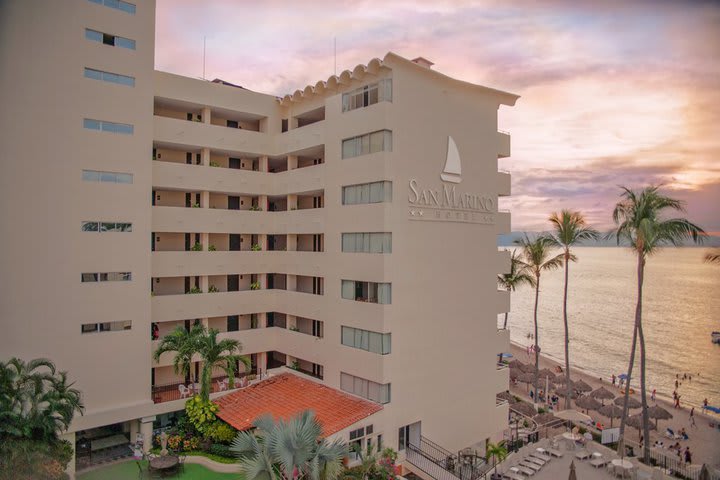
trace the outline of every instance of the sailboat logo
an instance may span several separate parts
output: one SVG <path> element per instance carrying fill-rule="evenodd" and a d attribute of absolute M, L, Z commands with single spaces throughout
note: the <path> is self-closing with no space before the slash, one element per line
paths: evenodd
<path fill-rule="evenodd" d="M 440 177 L 443 181 L 457 184 L 461 182 L 461 161 L 457 147 L 452 137 L 448 135 L 448 140 L 447 155 L 445 165 Z"/>

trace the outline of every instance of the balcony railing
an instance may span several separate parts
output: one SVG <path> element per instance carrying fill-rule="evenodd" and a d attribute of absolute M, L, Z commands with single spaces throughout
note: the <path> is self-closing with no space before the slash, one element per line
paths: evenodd
<path fill-rule="evenodd" d="M 152 386 L 151 391 L 152 398 L 154 403 L 159 403 L 190 398 L 195 394 L 199 393 L 200 387 L 199 383 L 194 384 L 181 382 L 172 383 Z M 259 378 L 255 371 L 236 374 L 234 389 L 244 388 L 258 382 L 266 377 Z M 220 387 L 220 382 L 228 380 L 225 375 L 220 377 L 214 377 L 212 380 L 210 393 L 216 393 L 229 390 L 229 387 L 225 381 L 224 387 Z M 185 387 L 182 390 L 186 392 L 184 396 L 181 392 L 180 386 Z"/>

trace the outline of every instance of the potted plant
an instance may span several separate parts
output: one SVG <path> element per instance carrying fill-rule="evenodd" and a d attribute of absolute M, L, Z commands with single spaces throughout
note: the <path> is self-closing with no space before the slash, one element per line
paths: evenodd
<path fill-rule="evenodd" d="M 261 251 L 261 247 L 260 245 L 256 243 L 251 246 L 251 251 Z"/>
<path fill-rule="evenodd" d="M 201 243 L 200 242 L 196 242 L 191 248 L 191 251 L 202 251 L 203 247 Z"/>
<path fill-rule="evenodd" d="M 209 288 L 208 292 L 211 293 L 218 293 L 219 291 L 219 290 L 215 285 L 211 285 Z"/>
<path fill-rule="evenodd" d="M 256 281 L 257 282 L 252 282 L 250 285 L 251 290 L 259 290 L 260 288 L 260 282 Z"/>
<path fill-rule="evenodd" d="M 211 244 L 212 245 L 210 245 L 208 250 L 211 251 L 216 251 L 216 247 L 215 246 Z"/>

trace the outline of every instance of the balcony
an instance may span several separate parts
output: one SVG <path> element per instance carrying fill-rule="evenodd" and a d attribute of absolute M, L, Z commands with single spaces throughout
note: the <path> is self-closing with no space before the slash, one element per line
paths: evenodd
<path fill-rule="evenodd" d="M 262 232 L 268 234 L 311 234 L 324 231 L 324 210 L 319 208 L 278 212 L 273 212 L 242 210 L 235 210 L 154 206 L 152 210 L 152 232 L 186 232 L 231 233 Z"/>
<path fill-rule="evenodd" d="M 496 227 L 496 234 L 507 234 L 511 232 L 511 214 L 509 210 L 498 210 L 495 223 Z"/>
<path fill-rule="evenodd" d="M 498 148 L 498 158 L 508 158 L 511 154 L 511 138 L 509 132 L 502 131 L 498 131 L 496 135 Z"/>
<path fill-rule="evenodd" d="M 498 171 L 497 176 L 496 187 L 497 185 L 498 196 L 511 196 L 511 174 L 506 171 Z"/>
<path fill-rule="evenodd" d="M 199 392 L 199 387 L 181 382 L 156 385 L 151 386 L 151 397 L 154 404 L 178 400 L 184 400 L 189 398 L 194 394 Z M 260 379 L 255 371 L 236 374 L 235 384 L 233 390 L 244 388 L 257 383 L 267 378 L 265 375 Z M 227 376 L 212 377 L 211 390 L 211 394 L 218 393 L 231 390 L 226 382 Z M 188 391 L 184 389 L 190 387 Z"/>

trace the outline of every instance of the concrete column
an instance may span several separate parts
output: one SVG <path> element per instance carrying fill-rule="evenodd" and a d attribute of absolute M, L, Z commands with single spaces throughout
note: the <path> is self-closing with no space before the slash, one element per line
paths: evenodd
<path fill-rule="evenodd" d="M 200 276 L 200 288 L 203 293 L 207 293 L 209 288 L 209 277 L 206 275 L 202 275 L 204 276 Z"/>
<path fill-rule="evenodd" d="M 293 362 L 296 360 L 296 359 L 297 358 L 290 355 L 286 355 L 286 366 L 291 367 L 292 367 Z"/>
<path fill-rule="evenodd" d="M 143 452 L 148 453 L 152 445 L 153 423 L 156 417 L 154 415 L 149 417 L 144 417 L 141 419 L 140 432 L 143 438 Z"/>
<path fill-rule="evenodd" d="M 265 373 L 267 370 L 267 353 L 265 352 L 261 352 L 257 354 L 257 367 L 258 373 Z"/>
<path fill-rule="evenodd" d="M 258 196 L 258 205 L 262 211 L 268 211 L 268 207 L 269 207 L 268 203 L 268 199 L 267 195 L 262 195 Z"/>
<path fill-rule="evenodd" d="M 267 328 L 267 314 L 264 312 L 258 314 L 258 328 Z"/>
<path fill-rule="evenodd" d="M 292 274 L 288 274 L 287 277 L 287 286 L 286 286 L 288 291 L 297 291 L 297 276 Z"/>
<path fill-rule="evenodd" d="M 295 194 L 290 194 L 288 195 L 287 196 L 287 204 L 288 210 L 297 210 L 298 196 Z"/>
<path fill-rule="evenodd" d="M 211 111 L 210 107 L 203 107 L 202 112 L 201 110 L 202 119 L 203 123 L 210 124 L 211 122 Z"/>
<path fill-rule="evenodd" d="M 298 157 L 294 155 L 289 155 L 287 158 L 287 166 L 288 170 L 298 169 Z"/>
<path fill-rule="evenodd" d="M 262 251 L 267 251 L 268 247 L 268 235 L 266 234 L 259 234 L 258 237 L 258 242 Z"/>
<path fill-rule="evenodd" d="M 209 166 L 210 164 L 210 149 L 208 148 L 202 148 L 201 153 L 201 164 L 204 166 Z"/>
<path fill-rule="evenodd" d="M 259 159 L 259 171 L 262 172 L 268 172 L 269 168 L 269 160 L 268 156 L 260 156 Z"/>
<path fill-rule="evenodd" d="M 201 193 L 201 208 L 209 208 L 210 200 L 210 192 L 208 191 L 204 191 L 202 192 Z"/>
<path fill-rule="evenodd" d="M 76 441 L 76 436 L 75 431 L 71 433 L 65 433 L 60 435 L 60 439 L 68 441 L 72 446 L 73 453 L 71 458 L 68 463 L 65 471 L 70 479 L 71 480 L 75 480 L 76 466 L 76 457 L 75 453 Z"/>
<path fill-rule="evenodd" d="M 138 433 L 140 433 L 140 422 L 136 419 L 134 420 L 130 420 L 129 422 L 130 432 L 129 430 L 130 436 L 130 443 L 133 444 L 136 442 L 136 438 Z"/>
<path fill-rule="evenodd" d="M 286 243 L 287 243 L 287 251 L 297 251 L 297 234 L 288 234 Z"/>
<path fill-rule="evenodd" d="M 258 281 L 260 285 L 260 289 L 263 290 L 267 289 L 267 274 L 263 273 L 264 274 L 258 274 Z"/>
<path fill-rule="evenodd" d="M 209 234 L 207 233 L 201 233 L 201 237 L 202 249 L 204 251 L 208 251 L 209 247 Z"/>

